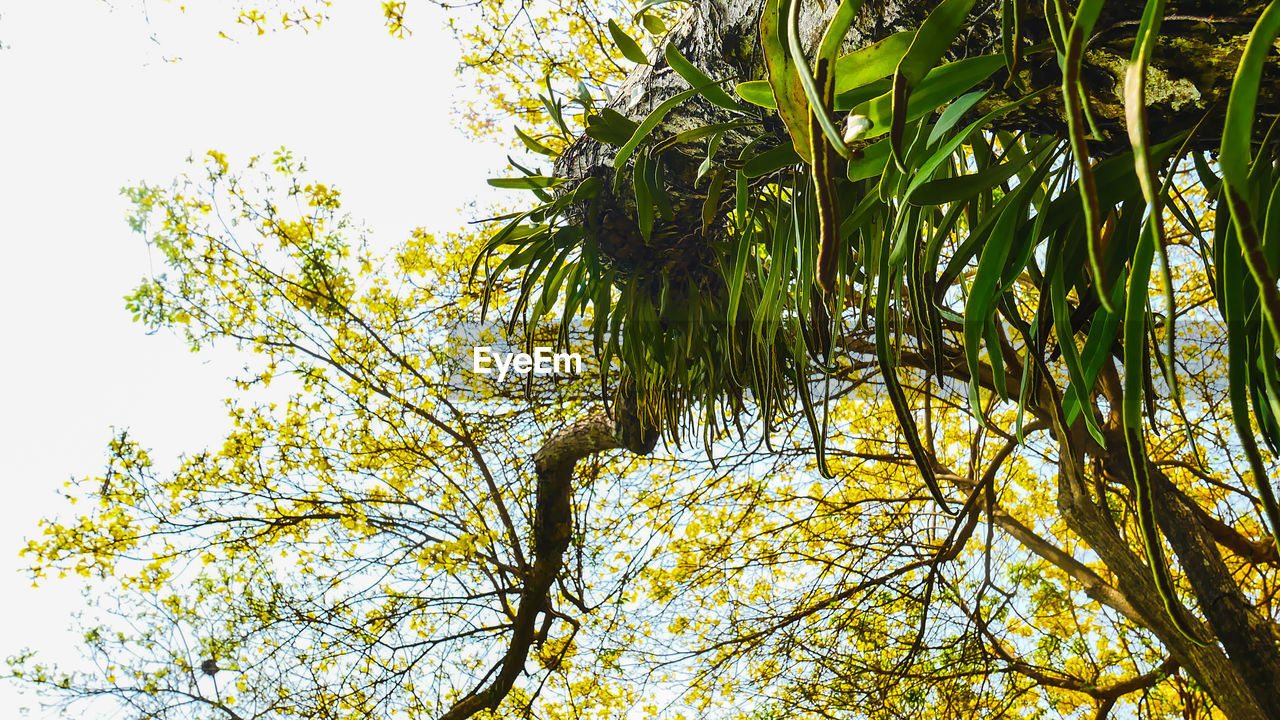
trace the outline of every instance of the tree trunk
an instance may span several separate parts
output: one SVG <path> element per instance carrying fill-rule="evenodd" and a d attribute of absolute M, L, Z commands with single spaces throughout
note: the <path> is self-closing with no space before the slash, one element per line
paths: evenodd
<path fill-rule="evenodd" d="M 1266 2 L 1174 0 L 1167 4 L 1163 27 L 1148 74 L 1148 120 L 1151 136 L 1158 140 L 1195 127 L 1207 115 L 1192 141 L 1195 148 L 1218 148 L 1231 83 L 1247 39 Z M 765 78 L 758 28 L 765 0 L 697 0 L 666 39 L 711 78 L 743 81 Z M 1105 6 L 1086 49 L 1081 77 L 1088 88 L 1090 106 L 1104 136 L 1090 141 L 1091 154 L 1099 157 L 1130 146 L 1124 126 L 1123 78 L 1145 3 L 1135 0 L 1114 0 Z M 689 85 L 658 54 L 651 65 L 638 65 L 618 89 L 610 107 L 637 122 Z M 846 39 L 845 50 L 861 47 L 899 31 L 917 28 L 937 4 L 931 1 L 871 0 L 865 4 Z M 1024 57 L 1017 74 L 1029 91 L 1061 85 L 1062 78 L 1040 2 L 1023 2 L 1022 37 L 1026 48 L 1039 44 L 1041 49 Z M 583 135 L 556 161 L 555 176 L 572 180 L 593 176 L 612 178 L 617 148 Z M 1001 52 L 1000 2 L 980 4 L 950 51 L 955 58 Z M 693 186 L 694 171 L 701 159 L 688 156 L 668 167 L 667 186 L 679 210 L 673 225 L 686 229 L 700 226 L 702 196 Z M 1067 126 L 1060 93 L 1050 93 L 1046 99 L 1029 104 L 1002 119 L 1005 128 L 1065 136 Z M 614 255 L 635 254 L 634 208 L 625 172 L 620 191 L 604 204 L 613 210 L 601 232 L 623 241 L 601 247 Z M 654 136 L 667 137 L 687 129 L 734 120 L 733 114 L 696 97 L 669 112 Z M 799 2 L 801 39 L 809 53 L 814 49 L 838 3 Z M 1280 65 L 1273 56 L 1265 68 L 1257 111 L 1264 117 L 1280 115 Z M 770 111 L 746 106 L 765 121 L 768 136 L 758 147 L 765 148 L 787 143 L 786 130 Z M 994 90 L 972 113 L 979 113 L 1012 98 L 997 75 Z M 750 136 L 729 134 L 719 149 L 719 158 L 735 158 Z M 1262 122 L 1255 129 L 1261 138 L 1269 123 Z"/>
<path fill-rule="evenodd" d="M 1263 617 L 1251 606 L 1229 573 L 1208 530 L 1165 476 L 1155 473 L 1158 519 L 1192 588 L 1217 642 L 1204 648 L 1184 638 L 1167 618 L 1148 567 L 1116 528 L 1108 512 L 1092 498 L 1082 472 L 1086 458 L 1062 456 L 1058 506 L 1071 530 L 1087 542 L 1114 575 L 1130 619 L 1143 624 L 1163 642 L 1180 665 L 1206 689 L 1229 718 L 1247 720 L 1280 717 L 1280 654 Z M 1156 142 L 1201 123 L 1192 145 L 1214 150 L 1220 143 L 1227 97 L 1245 42 L 1266 2 L 1174 0 L 1167 5 L 1162 31 L 1148 75 L 1149 128 Z M 757 30 L 765 0 L 697 0 L 667 39 L 710 77 L 755 80 L 765 76 Z M 1123 78 L 1145 2 L 1129 0 L 1108 2 L 1086 47 L 1083 75 L 1090 106 L 1103 136 L 1089 140 L 1095 157 L 1127 149 L 1122 96 Z M 618 185 L 605 181 L 604 210 L 585 224 L 599 230 L 601 251 L 613 260 L 643 269 L 644 255 L 664 251 L 640 240 L 627 171 Z M 678 147 L 664 154 L 666 187 L 676 209 L 671 235 L 698 235 L 704 246 L 716 238 L 716 221 L 702 238 L 704 185 L 700 192 L 693 179 L 701 158 Z M 637 121 L 689 85 L 658 56 L 653 65 L 636 67 L 617 92 L 611 108 Z M 936 2 L 873 0 L 862 10 L 846 40 L 846 49 L 864 46 L 897 31 L 917 28 Z M 1062 79 L 1051 43 L 1031 52 L 1029 48 L 1050 38 L 1041 2 L 1023 2 L 1022 39 L 1027 50 L 1017 74 L 1029 91 L 1060 86 Z M 613 180 L 616 148 L 583 136 L 557 161 L 556 176 L 573 180 L 593 176 Z M 981 3 L 951 50 L 954 58 L 1001 52 L 1001 2 Z M 1066 137 L 1065 115 L 1060 91 L 1003 118 L 1004 128 Z M 696 97 L 668 113 L 654 137 L 661 139 L 682 131 L 740 117 Z M 814 1 L 802 4 L 800 27 L 803 43 L 811 52 L 838 3 L 828 0 L 824 8 Z M 1280 73 L 1273 53 L 1265 69 L 1257 111 L 1265 117 L 1280 112 Z M 770 111 L 752 109 L 766 130 L 756 150 L 789 143 L 786 130 Z M 1094 450 L 1094 471 L 1128 479 L 1127 458 Z M 728 134 L 719 149 L 719 159 L 736 158 L 753 136 Z M 1002 77 L 995 77 L 993 90 L 976 113 L 1011 100 Z M 1255 131 L 1265 133 L 1270 123 L 1259 122 Z M 1122 438 L 1110 447 L 1124 448 Z"/>

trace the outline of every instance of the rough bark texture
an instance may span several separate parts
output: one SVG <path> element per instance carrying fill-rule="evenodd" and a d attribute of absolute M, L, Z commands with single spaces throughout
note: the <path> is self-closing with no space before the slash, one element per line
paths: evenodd
<path fill-rule="evenodd" d="M 1262 720 L 1276 717 L 1276 707 L 1262 704 L 1236 664 L 1215 644 L 1200 646 L 1183 637 L 1168 618 L 1155 585 L 1151 570 L 1131 548 L 1114 523 L 1108 510 L 1097 503 L 1088 490 L 1085 477 L 1077 471 L 1084 459 L 1077 455 L 1073 461 L 1070 450 L 1064 443 L 1060 448 L 1060 468 L 1058 480 L 1058 507 L 1069 528 L 1085 541 L 1115 577 L 1115 586 L 1138 613 L 1137 622 L 1150 630 L 1199 684 L 1205 688 L 1228 717 L 1234 720 Z M 1097 470 L 1107 473 L 1128 473 L 1128 462 L 1114 456 Z M 1114 441 L 1123 447 L 1123 439 L 1117 435 Z"/>
<path fill-rule="evenodd" d="M 1166 645 L 1175 661 L 1212 695 L 1228 717 L 1241 720 L 1280 718 L 1280 652 L 1262 615 L 1252 608 L 1220 556 L 1212 528 L 1164 476 L 1155 470 L 1157 517 L 1208 624 L 1201 632 L 1222 642 L 1201 647 L 1182 636 L 1167 618 L 1149 568 L 1117 527 L 1105 503 L 1091 494 L 1083 468 L 1091 461 L 1094 474 L 1131 484 L 1127 457 L 1091 446 L 1077 427 L 1073 455 L 1063 437 L 1057 504 L 1067 524 L 1099 556 L 1113 575 L 1110 584 L 1009 518 L 1002 523 L 1014 538 L 1075 577 L 1092 597 L 1146 627 Z M 1247 37 L 1266 2 L 1171 0 L 1147 85 L 1149 130 L 1156 141 L 1192 127 L 1203 119 L 1194 146 L 1212 150 L 1219 145 L 1228 92 Z M 600 233 L 600 249 L 609 258 L 644 273 L 657 255 L 669 269 L 672 256 L 680 256 L 690 271 L 717 272 L 704 253 L 712 238 L 701 236 L 701 204 L 707 188 L 694 188 L 695 151 L 677 147 L 666 153 L 666 183 L 677 211 L 668 233 L 654 232 L 665 241 L 643 243 L 636 228 L 626 173 L 616 195 L 605 194 L 598 217 L 586 221 Z M 712 78 L 758 79 L 764 76 L 757 31 L 764 0 L 697 0 L 668 39 Z M 1104 136 L 1089 141 L 1094 157 L 1127 149 L 1122 98 L 1123 76 L 1145 2 L 1114 0 L 1108 3 L 1086 48 L 1083 73 L 1091 108 Z M 636 121 L 688 85 L 659 58 L 652 66 L 638 66 L 617 92 L 611 107 Z M 936 3 L 873 0 L 864 8 L 847 39 L 847 46 L 862 46 L 900 30 L 917 27 Z M 573 144 L 557 163 L 556 175 L 574 180 L 592 175 L 613 181 L 615 148 L 584 137 Z M 966 31 L 951 48 L 955 57 L 1000 52 L 1000 2 L 978 3 Z M 1060 92 L 1002 119 L 1006 128 L 1065 137 L 1066 127 Z M 673 110 L 656 134 L 659 139 L 694 127 L 729 121 L 735 116 L 697 98 Z M 1052 49 L 1026 54 L 1017 74 L 1030 90 L 1060 85 L 1062 78 Z M 1261 137 L 1280 111 L 1280 72 L 1273 56 L 1264 72 L 1256 128 Z M 803 3 L 801 26 L 806 44 L 812 49 L 837 3 Z M 1024 37 L 1027 46 L 1049 39 L 1041 2 L 1025 2 Z M 787 143 L 785 128 L 768 112 L 758 112 L 767 134 L 760 148 Z M 720 149 L 721 158 L 736 157 L 750 136 L 728 135 Z M 995 88 L 978 112 L 1010 99 L 999 76 Z M 958 364 L 943 373 L 967 382 L 967 371 Z M 903 353 L 902 364 L 913 364 L 911 353 Z M 919 367 L 931 369 L 926 358 L 917 358 Z M 1119 435 L 1110 447 L 1124 448 Z M 1041 400 L 1041 419 L 1049 419 Z"/>
<path fill-rule="evenodd" d="M 1266 2 L 1177 0 L 1168 3 L 1163 29 L 1148 75 L 1148 120 L 1152 138 L 1160 139 L 1193 127 L 1207 114 L 1193 144 L 1206 150 L 1218 147 L 1231 82 L 1249 33 Z M 682 254 L 690 267 L 702 266 L 704 242 L 688 242 L 701 223 L 701 205 L 706 189 L 692 186 L 702 144 L 676 148 L 665 153 L 667 187 L 677 209 L 668 237 L 668 246 L 640 241 L 626 172 L 618 192 L 603 199 L 601 216 L 587 223 L 599 229 L 603 254 L 644 271 L 648 256 Z M 765 77 L 757 30 L 765 0 L 697 0 L 667 39 L 711 77 L 750 80 Z M 1122 100 L 1124 71 L 1145 4 L 1137 0 L 1117 0 L 1107 3 L 1086 49 L 1082 76 L 1088 89 L 1090 107 L 1105 137 L 1091 141 L 1091 153 L 1097 157 L 1128 148 Z M 652 65 L 637 66 L 614 95 L 611 108 L 637 121 L 688 86 L 659 56 Z M 869 0 L 846 38 L 846 49 L 863 46 L 898 31 L 918 27 L 936 2 Z M 570 146 L 555 165 L 556 176 L 573 180 L 593 176 L 611 179 L 617 148 L 583 136 Z M 978 3 L 963 34 L 952 47 L 953 58 L 1001 52 L 999 2 Z M 1060 94 L 1051 93 L 1044 99 L 1029 104 L 1002 119 L 1005 128 L 1065 136 L 1066 122 Z M 697 97 L 671 111 L 654 137 L 663 138 L 691 128 L 733 120 L 736 116 Z M 1062 83 L 1057 59 L 1051 48 L 1026 54 L 1017 73 L 1029 91 Z M 1258 106 L 1260 137 L 1280 111 L 1280 67 L 1273 59 L 1265 70 Z M 808 48 L 815 47 L 837 3 L 801 2 L 801 33 Z M 1049 34 L 1041 2 L 1024 2 L 1023 39 L 1026 47 L 1048 41 Z M 769 136 L 759 148 L 787 143 L 786 130 L 770 111 L 755 108 Z M 729 134 L 721 146 L 720 158 L 735 158 L 750 136 Z M 996 76 L 997 89 L 973 112 L 981 112 L 1012 97 Z"/>

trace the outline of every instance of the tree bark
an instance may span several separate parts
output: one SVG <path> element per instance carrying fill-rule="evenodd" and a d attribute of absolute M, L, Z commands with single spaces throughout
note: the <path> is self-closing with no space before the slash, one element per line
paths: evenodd
<path fill-rule="evenodd" d="M 1174 0 L 1168 3 L 1163 27 L 1148 74 L 1148 122 L 1151 136 L 1158 140 L 1189 129 L 1207 117 L 1193 139 L 1194 147 L 1216 150 L 1220 142 L 1227 97 L 1243 48 L 1265 2 L 1242 0 Z M 765 77 L 758 29 L 765 0 L 695 0 L 682 20 L 671 31 L 667 40 L 713 79 L 753 80 Z M 1105 7 L 1086 49 L 1082 73 L 1092 111 L 1104 136 L 1090 141 L 1091 154 L 1098 158 L 1130 147 L 1124 127 L 1123 78 L 1145 3 L 1138 0 L 1112 0 Z M 658 54 L 651 65 L 638 65 L 619 87 L 609 107 L 638 122 L 666 100 L 690 87 Z M 898 31 L 917 28 L 937 3 L 920 0 L 870 0 L 862 9 L 846 39 L 845 50 L 864 46 Z M 1025 56 L 1017 73 L 1029 91 L 1060 86 L 1062 80 L 1040 2 L 1024 2 L 1023 45 L 1041 44 L 1041 51 Z M 624 172 L 617 194 L 605 192 L 606 218 L 596 224 L 601 234 L 613 241 L 600 244 L 606 255 L 622 260 L 646 252 L 636 229 L 628 173 Z M 700 158 L 676 148 L 666 153 L 668 191 L 678 209 L 673 227 L 688 232 L 700 226 L 702 198 L 693 181 Z M 555 166 L 556 177 L 577 180 L 592 176 L 612 179 L 617 148 L 582 135 L 562 154 Z M 979 3 L 950 52 L 952 59 L 1001 52 L 1001 2 Z M 1001 120 L 1003 127 L 1065 137 L 1066 121 L 1060 93 L 1049 93 L 1045 99 L 1024 106 Z M 666 138 L 688 129 L 742 118 L 697 96 L 669 112 L 653 137 Z M 814 49 L 838 3 L 799 2 L 801 40 L 809 53 Z M 1257 109 L 1262 118 L 1280 116 L 1280 62 L 1273 56 L 1265 68 Z M 766 136 L 757 150 L 788 143 L 786 130 L 771 111 L 748 106 L 748 113 L 763 122 Z M 981 113 L 1013 98 L 999 74 L 992 80 L 995 89 L 972 113 Z M 720 159 L 735 158 L 752 136 L 730 132 L 719 149 Z M 1255 123 L 1260 140 L 1270 123 Z"/>
<path fill-rule="evenodd" d="M 1280 717 L 1275 691 L 1280 688 L 1280 653 L 1263 618 L 1251 607 L 1228 572 L 1202 521 L 1187 505 L 1188 501 L 1161 472 L 1156 484 L 1158 522 L 1168 537 L 1210 623 L 1209 628 L 1193 620 L 1205 638 L 1210 628 L 1222 645 L 1199 646 L 1185 638 L 1169 620 L 1153 580 L 1152 570 L 1130 546 L 1113 521 L 1109 510 L 1091 495 L 1084 474 L 1087 460 L 1093 459 L 1094 473 L 1131 488 L 1132 479 L 1117 416 L 1111 418 L 1107 428 L 1109 453 L 1095 445 L 1087 448 L 1082 420 L 1069 429 L 1072 441 L 1059 437 L 1058 509 L 1068 528 L 1092 548 L 1115 579 L 1110 584 L 1088 568 L 1005 513 L 997 512 L 994 519 L 1015 541 L 1072 577 L 1089 597 L 1117 611 L 1156 636 L 1175 659 L 1215 701 L 1221 711 L 1232 720 L 1265 720 Z M 899 358 L 904 367 L 936 371 L 961 383 L 970 378 L 961 361 L 936 369 L 925 355 L 904 351 Z M 847 338 L 842 348 L 853 355 L 872 355 L 875 346 L 865 339 Z M 1029 409 L 1042 422 L 1048 423 L 1050 398 L 1042 391 Z M 1112 407 L 1119 407 L 1118 382 L 1113 370 L 1103 379 Z M 983 363 L 979 380 L 984 389 L 993 390 L 997 378 Z M 1001 377 L 1009 392 L 1016 392 L 1017 378 Z"/>
<path fill-rule="evenodd" d="M 1150 569 L 1122 537 L 1105 508 L 1100 507 L 1091 496 L 1079 468 L 1083 467 L 1083 459 L 1078 453 L 1073 460 L 1065 442 L 1059 448 L 1058 507 L 1068 527 L 1089 545 L 1116 579 L 1114 583 L 1138 614 L 1136 621 L 1152 632 L 1179 662 L 1211 696 L 1225 715 L 1233 720 L 1263 720 L 1276 717 L 1276 708 L 1262 703 L 1245 677 L 1238 658 L 1229 658 L 1215 643 L 1203 647 L 1189 641 L 1173 625 L 1161 603 Z M 1108 463 L 1108 471 L 1127 472 L 1127 463 L 1122 468 Z M 1111 446 L 1123 447 L 1123 440 L 1116 437 Z M 1201 630 L 1202 637 L 1209 634 Z"/>
<path fill-rule="evenodd" d="M 1212 535 L 1164 475 L 1154 471 L 1158 519 L 1191 586 L 1218 644 L 1201 647 L 1183 637 L 1167 618 L 1149 569 L 1085 485 L 1083 450 L 1072 456 L 1064 437 L 1057 505 L 1068 526 L 1096 552 L 1115 577 L 1114 592 L 1099 579 L 1090 595 L 1152 631 L 1231 719 L 1258 720 L 1280 717 L 1280 653 L 1262 616 L 1252 608 L 1222 561 Z M 1219 147 L 1229 90 L 1244 46 L 1265 2 L 1170 0 L 1148 77 L 1149 129 L 1156 142 L 1200 124 L 1192 146 L 1206 150 Z M 711 78 L 758 79 L 764 76 L 758 29 L 765 0 L 697 0 L 667 39 Z M 1090 106 L 1102 136 L 1089 140 L 1095 158 L 1128 149 L 1123 107 L 1123 78 L 1145 2 L 1116 0 L 1107 4 L 1087 45 L 1083 73 Z M 584 224 L 599 232 L 601 253 L 644 271 L 644 256 L 665 250 L 640 240 L 627 171 L 617 185 L 606 181 L 601 215 Z M 675 205 L 674 235 L 695 236 L 703 249 L 716 239 L 717 223 L 701 238 L 703 195 L 693 180 L 700 158 L 678 146 L 665 153 L 667 190 Z M 610 107 L 637 122 L 669 98 L 689 87 L 659 56 L 652 65 L 636 67 L 615 95 Z M 867 45 L 896 31 L 917 28 L 936 3 L 919 0 L 873 0 L 864 7 L 846 40 L 846 49 Z M 594 176 L 613 181 L 615 148 L 584 136 L 572 144 L 557 162 L 556 175 L 571 180 Z M 1000 2 L 978 4 L 968 26 L 950 49 L 953 58 L 1001 52 Z M 1066 123 L 1059 91 L 1002 118 L 1004 128 L 1066 138 Z M 654 136 L 658 140 L 688 129 L 740 118 L 697 97 L 669 112 Z M 1052 45 L 1025 56 L 1017 75 L 1029 91 L 1060 86 L 1062 79 Z M 1280 111 L 1280 68 L 1273 53 L 1265 67 L 1255 129 L 1260 138 Z M 802 44 L 812 51 L 837 3 L 803 2 L 801 16 Z M 1041 3 L 1024 2 L 1024 48 L 1049 40 Z M 748 109 L 764 129 L 757 151 L 789 142 L 785 129 L 769 110 Z M 1091 448 L 1096 471 L 1127 479 L 1127 459 Z M 726 134 L 718 159 L 736 158 L 754 135 Z M 974 112 L 983 112 L 1012 98 L 1001 77 L 995 77 L 992 92 Z M 688 254 L 688 264 L 716 272 L 688 242 L 677 249 Z M 966 381 L 967 371 L 958 366 L 949 372 Z"/>

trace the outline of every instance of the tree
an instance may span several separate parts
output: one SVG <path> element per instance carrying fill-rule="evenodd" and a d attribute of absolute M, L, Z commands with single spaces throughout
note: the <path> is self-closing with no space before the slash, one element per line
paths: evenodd
<path fill-rule="evenodd" d="M 866 717 L 1104 716 L 1120 705 L 1143 717 L 1272 718 L 1280 707 L 1280 653 L 1273 598 L 1277 520 L 1271 482 L 1276 431 L 1276 136 L 1254 116 L 1274 113 L 1278 4 L 1242 4 L 1214 17 L 1162 2 L 1031 8 L 1015 1 L 971 14 L 973 2 L 812 7 L 770 2 L 699 3 L 648 53 L 620 27 L 608 28 L 621 53 L 642 62 L 604 107 L 590 87 L 576 94 L 587 132 L 563 147 L 535 131 L 524 144 L 555 159 L 554 172 L 497 182 L 535 191 L 541 204 L 507 218 L 481 249 L 417 238 L 381 269 L 350 246 L 332 189 L 304 181 L 288 155 L 272 161 L 285 195 L 239 179 L 212 153 L 203 180 L 134 191 L 139 225 L 165 253 L 174 274 L 144 285 L 131 302 L 148 323 L 186 328 L 194 344 L 228 337 L 265 358 L 246 384 L 265 383 L 286 368 L 298 383 L 284 408 L 236 408 L 241 425 L 220 452 L 190 457 L 173 477 L 154 477 L 146 453 L 124 436 L 113 444 L 107 473 L 86 483 L 102 505 L 30 546 L 37 565 L 120 573 L 136 634 L 86 633 L 104 663 L 100 677 L 67 677 L 27 661 L 16 671 L 79 697 L 108 694 L 134 704 L 140 716 L 465 715 L 491 710 L 549 716 L 687 712 Z M 603 375 L 530 388 L 527 399 L 473 376 L 476 403 L 459 402 L 449 353 L 435 338 L 485 303 L 537 342 L 595 346 Z M 669 448 L 700 439 L 707 462 L 677 451 L 640 464 L 602 450 L 650 451 L 659 432 Z M 553 136 L 575 135 L 553 79 L 542 96 Z M 459 287 L 471 268 L 484 273 L 487 297 Z M 268 559 L 282 550 L 306 561 L 297 571 Z"/>
<path fill-rule="evenodd" d="M 1274 353 L 1280 297 L 1258 218 L 1274 209 L 1274 137 L 1253 119 L 1258 106 L 1274 106 L 1274 44 L 1280 8 L 1241 6 L 1225 18 L 1186 14 L 1164 3 L 1055 6 L 1040 14 L 1006 3 L 999 12 L 967 16 L 974 3 L 956 0 L 935 8 L 889 3 L 857 25 L 859 1 L 807 13 L 799 2 L 732 4 L 742 25 L 708 33 L 720 6 L 703 4 L 673 37 L 656 69 L 629 78 L 639 102 L 597 117 L 586 138 L 561 157 L 556 174 L 593 199 L 566 209 L 565 227 L 586 227 L 581 256 L 588 281 L 566 291 L 605 299 L 597 287 L 620 285 L 609 336 L 654 425 L 674 435 L 680 415 L 696 411 L 712 429 L 717 411 L 740 412 L 748 389 L 768 430 L 774 408 L 796 395 L 817 441 L 817 464 L 824 475 L 835 476 L 825 459 L 826 417 L 816 418 L 809 375 L 825 375 L 823 416 L 835 381 L 873 357 L 922 482 L 944 511 L 949 503 L 939 478 L 958 477 L 916 414 L 931 424 L 930 402 L 912 403 L 902 382 L 949 378 L 968 385 L 960 400 L 985 427 L 994 400 L 1017 405 L 1016 444 L 1026 443 L 1022 417 L 1031 415 L 1057 448 L 1059 511 L 1070 529 L 1101 557 L 1121 593 L 1107 603 L 1153 632 L 1229 716 L 1252 717 L 1280 709 L 1280 658 L 1263 582 L 1251 597 L 1217 549 L 1279 546 L 1280 515 L 1254 428 L 1274 448 Z M 1275 543 L 1254 540 L 1215 517 L 1176 485 L 1148 436 L 1171 418 L 1181 422 L 1188 454 L 1175 460 L 1199 473 L 1220 469 L 1224 451 L 1202 459 L 1180 378 L 1177 318 L 1199 324 L 1206 287 L 1226 325 L 1230 415 L 1252 478 L 1255 502 Z M 502 269 L 529 265 L 536 279 L 555 246 L 555 223 L 533 232 L 543 246 L 508 254 Z M 1143 557 L 1137 557 L 1109 505 L 1107 481 L 1127 489 Z M 1206 278 L 1175 277 L 1175 232 L 1197 240 Z M 727 151 L 738 156 L 698 191 L 704 168 L 678 145 L 709 136 L 708 164 Z M 1209 627 L 1188 617 L 1165 559 L 1163 531 Z M 709 77 L 757 78 L 737 86 L 739 98 L 777 111 L 780 129 L 723 93 Z M 1184 193 L 1195 189 L 1217 208 L 1212 249 Z M 964 485 L 964 517 L 997 503 L 995 490 Z M 735 207 L 720 214 L 723 178 L 736 172 Z M 759 50 L 723 47 L 758 26 Z M 1150 293 L 1152 258 L 1159 257 L 1163 298 Z M 1173 182 L 1194 157 L 1198 184 Z M 1194 25 L 1172 37 L 1159 33 L 1164 20 Z M 644 122 L 631 121 L 625 110 L 648 105 Z M 1169 418 L 1155 407 L 1160 394 L 1172 399 Z M 1110 66 L 1115 82 L 1086 81 Z M 1152 357 L 1161 366 L 1162 389 L 1149 369 Z M 1001 70 L 994 86 L 968 92 Z M 597 186 L 601 169 L 620 180 Z M 499 233 L 488 248 L 498 252 L 507 240 Z M 962 59 L 939 65 L 951 49 Z M 984 475 L 971 461 L 968 480 Z M 842 133 L 835 113 L 848 111 Z"/>

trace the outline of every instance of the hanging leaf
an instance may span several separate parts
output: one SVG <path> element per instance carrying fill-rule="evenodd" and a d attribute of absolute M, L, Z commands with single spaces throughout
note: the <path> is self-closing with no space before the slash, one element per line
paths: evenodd
<path fill-rule="evenodd" d="M 1080 76 L 1085 42 L 1090 36 L 1104 0 L 1082 0 L 1071 23 L 1069 31 L 1065 30 L 1062 91 L 1067 114 L 1068 130 L 1074 163 L 1080 178 L 1080 198 L 1082 205 L 1089 262 L 1099 300 L 1109 310 L 1115 310 L 1110 305 L 1110 299 L 1102 289 L 1108 285 L 1106 272 L 1101 261 L 1101 224 L 1100 205 L 1085 130 L 1084 107 L 1084 89 Z M 1056 0 L 1060 25 L 1063 21 L 1061 0 Z"/>
<path fill-rule="evenodd" d="M 789 7 L 787 34 L 788 51 L 808 103 L 810 116 L 816 121 L 831 148 L 845 156 L 846 150 L 841 131 L 837 129 L 829 111 L 833 86 L 828 75 L 842 40 L 863 0 L 843 0 L 835 12 L 821 44 L 818 62 L 824 87 L 820 87 L 800 44 L 798 19 L 800 0 L 792 0 Z M 806 130 L 810 137 L 810 144 L 816 149 L 819 141 L 814 132 Z"/>
<path fill-rule="evenodd" d="M 1273 0 L 1266 7 L 1252 31 L 1233 80 L 1223 132 L 1219 162 L 1226 191 L 1223 195 L 1229 208 L 1240 252 L 1226 246 L 1220 254 L 1225 268 L 1236 271 L 1241 253 L 1258 289 L 1262 314 L 1274 344 L 1280 344 L 1280 297 L 1248 204 L 1249 175 L 1253 162 L 1251 145 L 1256 105 L 1263 67 L 1280 30 L 1280 0 Z M 1280 551 L 1280 510 L 1266 470 L 1252 436 L 1253 432 L 1243 394 L 1245 388 L 1250 387 L 1246 350 L 1244 306 L 1240 285 L 1243 273 L 1238 270 L 1220 280 L 1219 287 L 1224 287 L 1233 414 L 1237 431 L 1253 473 L 1254 483 L 1265 510 L 1276 547 Z"/>
<path fill-rule="evenodd" d="M 1001 19 L 1002 49 L 1009 72 L 1009 86 L 1019 90 L 1023 87 L 1017 76 L 1021 59 L 1021 26 L 1022 4 L 1024 0 L 1002 0 Z"/>

